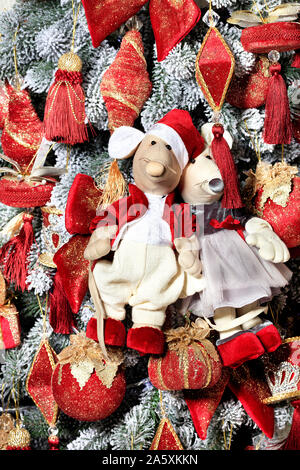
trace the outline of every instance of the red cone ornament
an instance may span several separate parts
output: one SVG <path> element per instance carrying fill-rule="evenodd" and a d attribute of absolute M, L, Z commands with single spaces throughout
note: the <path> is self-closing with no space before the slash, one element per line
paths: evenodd
<path fill-rule="evenodd" d="M 20 165 L 22 170 L 26 169 L 35 155 L 41 143 L 43 135 L 43 125 L 38 116 L 31 102 L 29 94 L 26 90 L 17 90 L 7 83 L 6 90 L 9 98 L 8 109 L 8 113 L 5 120 L 4 127 L 1 138 L 1 143 L 4 154 L 8 157 L 15 161 Z"/>
<path fill-rule="evenodd" d="M 45 107 L 44 124 L 45 136 L 47 140 L 59 142 L 73 145 L 88 140 L 88 134 L 85 122 L 86 121 L 85 106 L 85 96 L 81 85 L 83 80 L 81 71 L 82 69 L 82 62 L 80 58 L 72 52 L 68 52 L 60 57 L 58 64 L 58 69 L 55 74 L 55 80 L 49 90 Z"/>
<path fill-rule="evenodd" d="M 141 34 L 137 30 L 133 30 L 126 33 L 122 41 L 119 52 L 111 65 L 104 74 L 102 80 L 100 88 L 108 113 L 109 128 L 112 133 L 117 127 L 124 126 L 133 126 L 135 120 L 138 116 L 145 102 L 149 98 L 152 88 L 147 69 L 147 64 L 144 55 L 144 51 Z"/>
<path fill-rule="evenodd" d="M 4 84 L 0 86 L 0 129 L 3 129 L 6 118 L 8 114 L 8 109 L 9 99 L 5 84 Z"/>

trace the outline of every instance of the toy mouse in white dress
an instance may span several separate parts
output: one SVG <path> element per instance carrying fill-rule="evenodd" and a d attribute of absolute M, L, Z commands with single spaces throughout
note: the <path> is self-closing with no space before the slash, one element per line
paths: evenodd
<path fill-rule="evenodd" d="M 202 127 L 201 133 L 206 143 L 205 149 L 197 158 L 190 160 L 183 172 L 179 187 L 182 199 L 191 205 L 200 227 L 200 257 L 202 264 L 202 270 L 206 286 L 204 290 L 178 302 L 182 314 L 188 310 L 196 315 L 205 317 L 212 327 L 219 332 L 217 347 L 224 365 L 235 368 L 247 360 L 254 359 L 265 353 L 274 351 L 282 342 L 278 331 L 270 321 L 262 320 L 258 314 L 268 311 L 265 304 L 289 282 L 292 273 L 283 263 L 289 260 L 289 251 L 267 222 L 256 217 L 248 218 L 241 208 L 243 204 L 239 192 L 236 170 L 231 153 L 232 139 L 229 133 L 223 130 L 223 126 L 208 123 Z"/>

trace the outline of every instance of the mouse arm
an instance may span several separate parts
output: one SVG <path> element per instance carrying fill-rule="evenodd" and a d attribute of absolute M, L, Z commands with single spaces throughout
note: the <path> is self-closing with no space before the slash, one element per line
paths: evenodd
<path fill-rule="evenodd" d="M 117 231 L 117 224 L 112 226 L 106 226 L 97 228 L 92 234 L 89 241 L 84 253 L 84 258 L 88 260 L 93 261 L 101 258 L 105 256 L 110 252 L 111 248 L 111 240 L 115 235 Z"/>
<path fill-rule="evenodd" d="M 199 258 L 199 251 L 200 247 L 199 242 L 196 235 L 194 234 L 189 238 L 181 237 L 174 240 L 175 247 L 179 254 L 178 259 L 179 263 L 186 272 L 193 276 L 197 278 L 201 277 L 202 270 L 202 266 L 201 262 Z"/>
<path fill-rule="evenodd" d="M 262 219 L 256 217 L 252 217 L 246 224 L 245 229 L 247 233 L 245 238 L 248 245 L 255 246 L 258 250 L 259 255 L 264 259 L 270 261 L 274 263 L 279 263 L 288 261 L 290 257 L 289 251 L 284 242 L 276 235 L 271 226 L 268 222 Z"/>

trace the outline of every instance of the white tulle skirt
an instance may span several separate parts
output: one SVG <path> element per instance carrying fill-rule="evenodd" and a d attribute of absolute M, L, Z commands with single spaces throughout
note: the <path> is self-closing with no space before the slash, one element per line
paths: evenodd
<path fill-rule="evenodd" d="M 202 292 L 197 293 L 183 301 L 182 307 L 187 308 L 196 315 L 209 317 L 213 316 L 215 309 L 228 306 L 239 308 L 258 300 L 261 305 L 279 293 L 280 289 L 288 283 L 292 276 L 292 272 L 282 263 L 276 264 L 262 259 L 258 254 L 258 250 L 248 245 L 235 231 L 222 230 L 213 234 L 204 236 L 201 240 L 201 258 L 203 266 L 203 274 L 206 286 Z"/>

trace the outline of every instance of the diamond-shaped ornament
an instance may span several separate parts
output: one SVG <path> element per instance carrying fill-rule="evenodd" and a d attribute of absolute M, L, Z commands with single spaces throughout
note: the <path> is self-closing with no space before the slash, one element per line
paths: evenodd
<path fill-rule="evenodd" d="M 49 426 L 54 426 L 57 420 L 59 408 L 55 401 L 52 393 L 51 382 L 52 374 L 56 364 L 58 361 L 56 354 L 50 345 L 47 338 L 43 338 L 39 346 L 39 348 L 33 360 L 26 382 L 26 390 L 43 415 Z"/>
<path fill-rule="evenodd" d="M 214 111 L 220 111 L 224 102 L 227 91 L 233 75 L 235 62 L 234 57 L 228 45 L 218 30 L 213 25 L 207 32 L 197 56 L 196 63 L 196 79 L 208 103 Z"/>

